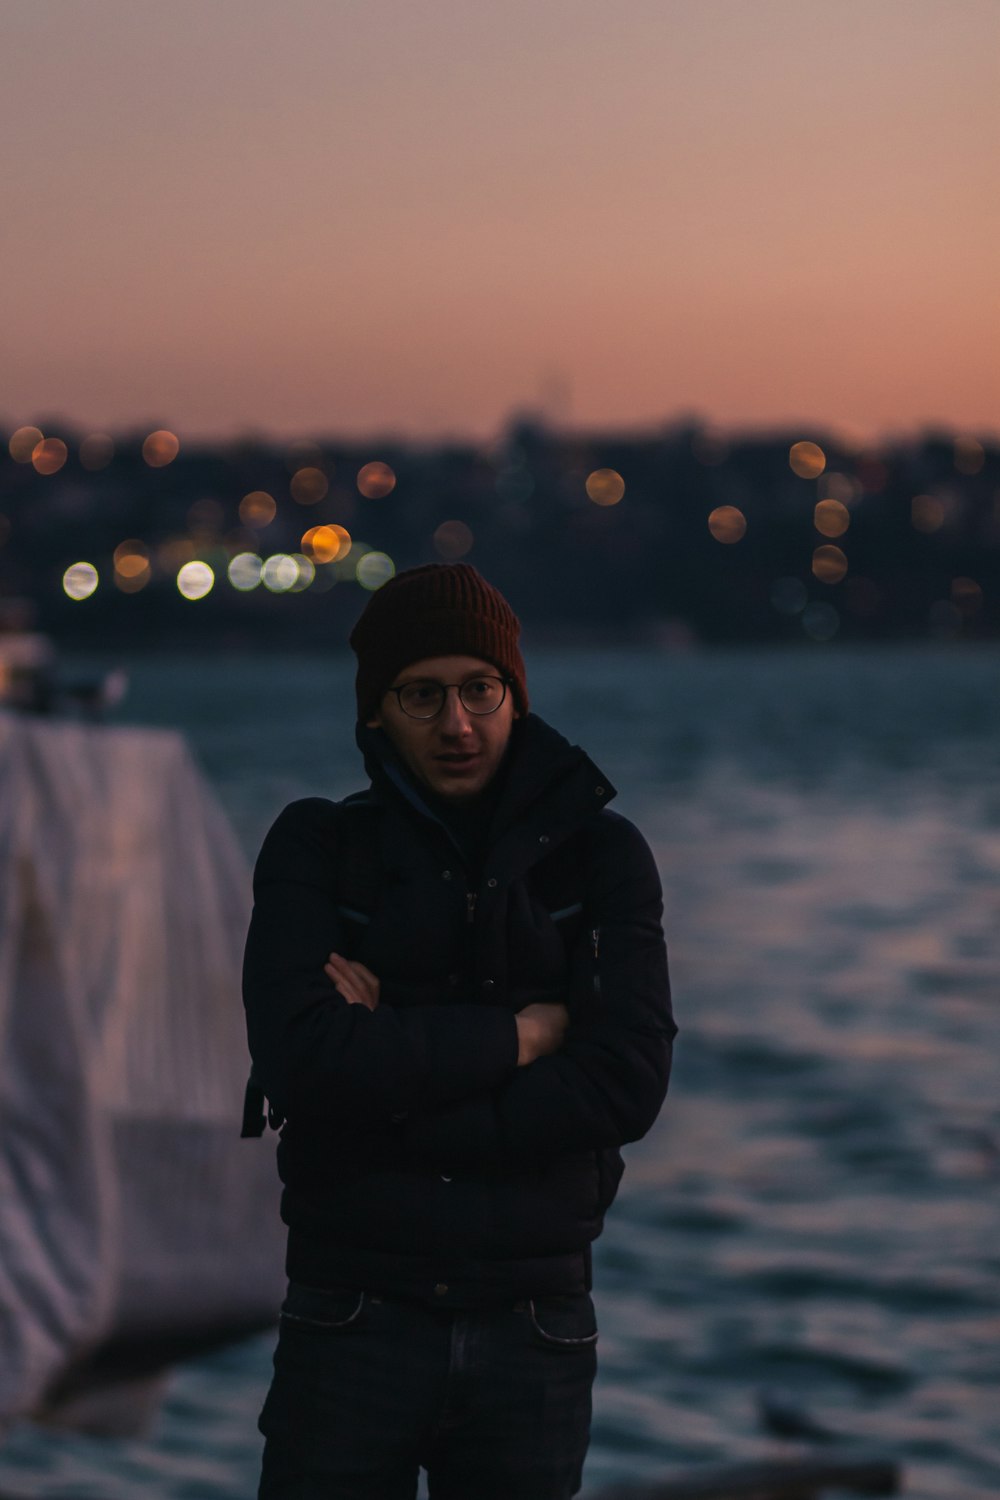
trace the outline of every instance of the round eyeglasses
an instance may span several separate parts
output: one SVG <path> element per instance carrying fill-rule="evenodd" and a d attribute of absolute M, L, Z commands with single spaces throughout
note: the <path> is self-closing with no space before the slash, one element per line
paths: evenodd
<path fill-rule="evenodd" d="M 421 720 L 433 719 L 443 710 L 449 689 L 456 688 L 461 705 L 472 715 L 488 715 L 498 711 L 507 695 L 508 680 L 497 676 L 485 675 L 469 678 L 461 683 L 445 684 L 432 679 L 418 679 L 387 690 L 396 695 L 401 711 L 409 717 Z"/>

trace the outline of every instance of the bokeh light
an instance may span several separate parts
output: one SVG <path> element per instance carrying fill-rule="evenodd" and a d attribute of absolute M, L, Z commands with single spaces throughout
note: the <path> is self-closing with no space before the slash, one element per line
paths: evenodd
<path fill-rule="evenodd" d="M 838 632 L 840 625 L 840 616 L 835 607 L 826 602 L 813 602 L 804 609 L 801 617 L 803 630 L 808 637 L 817 642 L 825 642 L 831 640 Z"/>
<path fill-rule="evenodd" d="M 31 460 L 33 466 L 38 473 L 44 475 L 51 475 L 59 471 L 66 463 L 68 456 L 68 449 L 65 442 L 57 438 L 43 438 L 32 451 Z"/>
<path fill-rule="evenodd" d="M 834 499 L 826 499 L 818 502 L 814 510 L 814 526 L 821 534 L 830 537 L 839 537 L 848 530 L 851 520 L 850 514 L 845 505 Z"/>
<path fill-rule="evenodd" d="M 608 467 L 591 471 L 585 482 L 586 493 L 592 502 L 598 506 L 609 507 L 618 504 L 625 494 L 625 482 L 618 472 Z"/>
<path fill-rule="evenodd" d="M 118 588 L 124 593 L 136 593 L 147 585 L 151 577 L 151 570 L 148 549 L 142 541 L 133 538 L 122 542 L 116 547 L 113 555 L 114 571 L 114 580 Z"/>
<path fill-rule="evenodd" d="M 388 464 L 378 461 L 366 463 L 359 471 L 357 477 L 357 488 L 362 495 L 369 499 L 380 499 L 389 494 L 396 487 L 396 474 Z"/>
<path fill-rule="evenodd" d="M 391 558 L 383 552 L 369 551 L 357 562 L 356 575 L 357 581 L 361 586 L 370 591 L 377 590 L 395 575 L 395 566 Z"/>
<path fill-rule="evenodd" d="M 303 467 L 296 471 L 290 482 L 290 491 L 293 499 L 300 505 L 309 506 L 319 503 L 326 495 L 329 489 L 329 481 L 326 475 L 321 469 L 314 467 Z"/>
<path fill-rule="evenodd" d="M 977 475 L 985 465 L 985 452 L 983 447 L 974 437 L 962 435 L 956 438 L 954 446 L 954 467 L 958 473 L 968 476 Z"/>
<path fill-rule="evenodd" d="M 939 530 L 946 520 L 947 509 L 943 501 L 934 495 L 918 494 L 911 500 L 911 521 L 914 529 L 926 534 L 931 534 Z"/>
<path fill-rule="evenodd" d="M 294 557 L 283 553 L 275 553 L 266 558 L 263 564 L 261 578 L 264 585 L 271 593 L 282 593 L 290 591 L 297 582 L 299 575 L 299 567 Z"/>
<path fill-rule="evenodd" d="M 292 560 L 296 563 L 297 572 L 295 580 L 291 586 L 291 592 L 301 592 L 309 588 L 313 582 L 316 574 L 316 568 L 312 560 L 303 554 L 292 554 Z"/>
<path fill-rule="evenodd" d="M 33 454 L 39 443 L 43 441 L 44 436 L 41 430 L 34 426 L 22 426 L 15 430 L 9 439 L 8 446 L 9 453 L 15 462 L 26 464 L 31 462 Z"/>
<path fill-rule="evenodd" d="M 81 466 L 92 473 L 101 470 L 110 464 L 114 456 L 115 444 L 109 435 L 99 432 L 90 434 L 81 441 L 78 453 Z"/>
<path fill-rule="evenodd" d="M 334 523 L 310 527 L 303 535 L 300 543 L 304 556 L 322 565 L 336 562 L 347 555 L 351 545 L 351 538 L 346 528 Z"/>
<path fill-rule="evenodd" d="M 270 494 L 260 489 L 245 494 L 239 505 L 239 516 L 242 523 L 250 528 L 261 528 L 269 524 L 274 519 L 277 509 L 276 502 Z"/>
<path fill-rule="evenodd" d="M 792 445 L 789 451 L 789 466 L 797 476 L 806 479 L 817 479 L 826 467 L 826 456 L 821 447 L 815 443 L 808 441 L 799 441 Z"/>
<path fill-rule="evenodd" d="M 473 533 L 465 523 L 459 520 L 450 520 L 442 523 L 437 527 L 433 535 L 433 545 L 438 554 L 447 561 L 454 561 L 468 554 L 474 543 Z"/>
<path fill-rule="evenodd" d="M 735 544 L 745 535 L 747 525 L 745 517 L 738 507 L 726 505 L 712 509 L 707 522 L 709 531 L 716 540 L 724 544 Z"/>
<path fill-rule="evenodd" d="M 233 557 L 228 565 L 227 574 L 228 579 L 233 588 L 241 592 L 248 592 L 258 587 L 261 581 L 263 562 L 260 556 L 254 553 L 242 552 Z"/>
<path fill-rule="evenodd" d="M 812 558 L 812 572 L 819 581 L 831 585 L 840 582 L 848 572 L 848 560 L 841 548 L 831 545 L 823 545 L 814 550 Z"/>
<path fill-rule="evenodd" d="M 184 564 L 178 572 L 176 581 L 178 589 L 184 598 L 191 600 L 197 600 L 206 596 L 213 588 L 215 579 L 213 570 L 206 562 L 194 560 Z"/>
<path fill-rule="evenodd" d="M 172 463 L 179 453 L 180 443 L 176 435 L 169 430 L 159 429 L 149 434 L 145 439 L 142 446 L 142 456 L 148 466 L 154 468 L 162 468 Z"/>
<path fill-rule="evenodd" d="M 91 597 L 98 587 L 99 577 L 97 569 L 90 562 L 80 561 L 69 566 L 63 574 L 62 585 L 65 593 L 71 600 L 81 600 Z"/>

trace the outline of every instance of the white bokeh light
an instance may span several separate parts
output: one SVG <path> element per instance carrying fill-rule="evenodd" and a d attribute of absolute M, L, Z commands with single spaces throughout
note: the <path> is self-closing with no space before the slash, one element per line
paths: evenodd
<path fill-rule="evenodd" d="M 177 575 L 177 586 L 182 596 L 190 600 L 196 600 L 205 597 L 213 588 L 215 579 L 213 571 L 209 565 L 201 561 L 190 561 L 182 566 Z"/>

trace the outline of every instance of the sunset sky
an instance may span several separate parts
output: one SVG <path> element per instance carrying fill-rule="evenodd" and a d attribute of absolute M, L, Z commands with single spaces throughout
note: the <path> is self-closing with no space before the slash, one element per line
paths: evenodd
<path fill-rule="evenodd" d="M 535 0 L 4 0 L 0 17 L 0 120 L 2 131 L 0 427 L 59 418 L 83 430 L 167 425 L 183 437 L 260 433 L 490 437 L 514 409 L 535 409 L 559 426 L 652 426 L 691 412 L 724 427 L 796 425 L 866 436 L 936 423 L 981 434 L 1000 432 L 1000 4 L 994 0 Z"/>

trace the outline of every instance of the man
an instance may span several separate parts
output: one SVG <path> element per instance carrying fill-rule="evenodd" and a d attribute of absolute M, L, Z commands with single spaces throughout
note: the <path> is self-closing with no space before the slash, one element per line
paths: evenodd
<path fill-rule="evenodd" d="M 517 619 L 504 597 L 467 564 L 427 566 L 399 574 L 372 596 L 351 637 L 357 665 L 358 740 L 372 784 L 368 793 L 338 805 L 314 798 L 288 806 L 268 834 L 258 862 L 243 985 L 255 1075 L 284 1124 L 279 1151 L 289 1279 L 271 1388 L 259 1423 L 266 1439 L 259 1500 L 412 1500 L 422 1465 L 434 1500 L 562 1500 L 578 1491 L 588 1438 L 597 1333 L 590 1295 L 590 1250 L 622 1174 L 618 1147 L 650 1128 L 666 1091 L 672 1035 L 658 874 L 647 846 L 633 825 L 605 809 L 614 789 L 583 753 L 530 713 Z"/>

